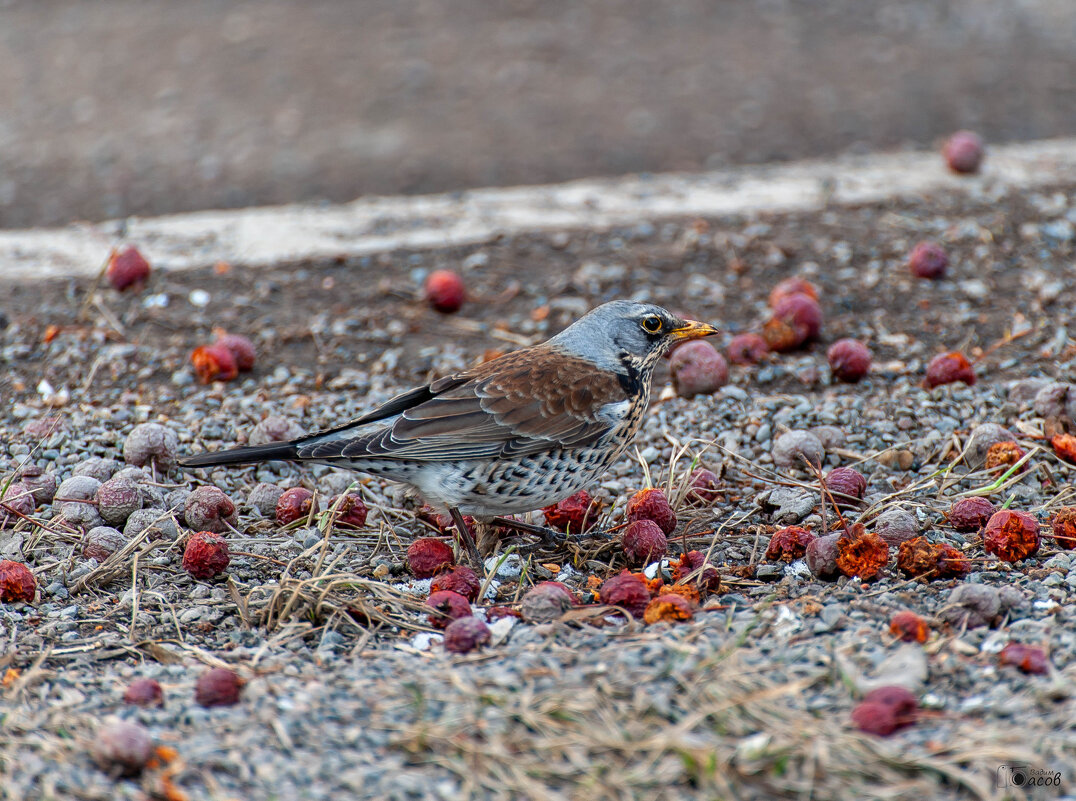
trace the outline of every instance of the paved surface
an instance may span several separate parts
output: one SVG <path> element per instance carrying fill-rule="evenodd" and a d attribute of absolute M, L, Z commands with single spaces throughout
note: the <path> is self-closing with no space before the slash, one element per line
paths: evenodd
<path fill-rule="evenodd" d="M 366 194 L 426 193 L 479 186 L 540 183 L 625 172 L 687 170 L 913 144 L 927 147 L 956 127 L 974 127 L 994 142 L 1072 135 L 1076 130 L 1076 22 L 1069 0 L 834 1 L 807 4 L 778 0 L 744 0 L 713 6 L 703 0 L 630 0 L 592 5 L 556 0 L 486 3 L 476 0 L 400 3 L 385 0 L 252 2 L 79 0 L 5 0 L 0 12 L 0 228 L 317 199 L 344 201 Z"/>

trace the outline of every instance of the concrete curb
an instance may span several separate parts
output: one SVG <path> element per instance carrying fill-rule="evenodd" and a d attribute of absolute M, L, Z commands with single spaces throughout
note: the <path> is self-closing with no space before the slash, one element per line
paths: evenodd
<path fill-rule="evenodd" d="M 204 267 L 222 261 L 237 265 L 257 266 L 382 252 L 398 248 L 423 249 L 481 242 L 505 234 L 585 228 L 596 229 L 675 217 L 806 210 L 919 196 L 935 192 L 959 192 L 984 198 L 1009 189 L 1026 189 L 1076 181 L 1076 138 L 991 147 L 982 174 L 965 178 L 948 173 L 937 153 L 880 154 L 773 166 L 739 168 L 698 174 L 674 174 L 577 181 L 557 185 L 478 190 L 442 195 L 362 198 L 347 204 L 327 206 L 286 206 L 203 212 L 46 229 L 0 231 L 0 277 L 16 280 L 96 275 L 112 246 L 123 240 L 135 243 L 155 266 L 174 270 Z"/>

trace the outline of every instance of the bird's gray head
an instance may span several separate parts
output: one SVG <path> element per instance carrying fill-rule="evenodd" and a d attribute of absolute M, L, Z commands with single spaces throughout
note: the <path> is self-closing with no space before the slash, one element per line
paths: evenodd
<path fill-rule="evenodd" d="M 660 306 L 648 303 L 623 300 L 615 300 L 597 307 L 549 341 L 550 345 L 592 361 L 600 368 L 622 373 L 626 370 L 647 379 L 658 358 L 676 343 L 717 333 L 717 329 L 707 324 L 680 318 Z"/>

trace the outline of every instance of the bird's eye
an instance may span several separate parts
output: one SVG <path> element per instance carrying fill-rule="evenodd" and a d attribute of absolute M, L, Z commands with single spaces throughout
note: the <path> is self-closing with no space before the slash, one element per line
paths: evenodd
<path fill-rule="evenodd" d="M 643 318 L 641 323 L 643 330 L 650 334 L 658 333 L 662 327 L 662 320 L 657 316 L 651 315 Z"/>

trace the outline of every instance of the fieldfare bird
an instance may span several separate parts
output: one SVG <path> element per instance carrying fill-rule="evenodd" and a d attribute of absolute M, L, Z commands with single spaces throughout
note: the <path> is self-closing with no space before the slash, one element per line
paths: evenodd
<path fill-rule="evenodd" d="M 712 325 L 683 319 L 654 304 L 617 300 L 599 306 L 546 342 L 508 354 L 398 395 L 367 414 L 338 427 L 288 441 L 201 454 L 179 461 L 188 468 L 282 460 L 323 463 L 384 477 L 413 486 L 429 502 L 448 509 L 473 561 L 479 556 L 461 515 L 467 514 L 484 523 L 501 516 L 535 510 L 564 499 L 598 478 L 630 446 L 649 403 L 653 370 L 659 358 L 674 344 L 718 333 Z"/>

